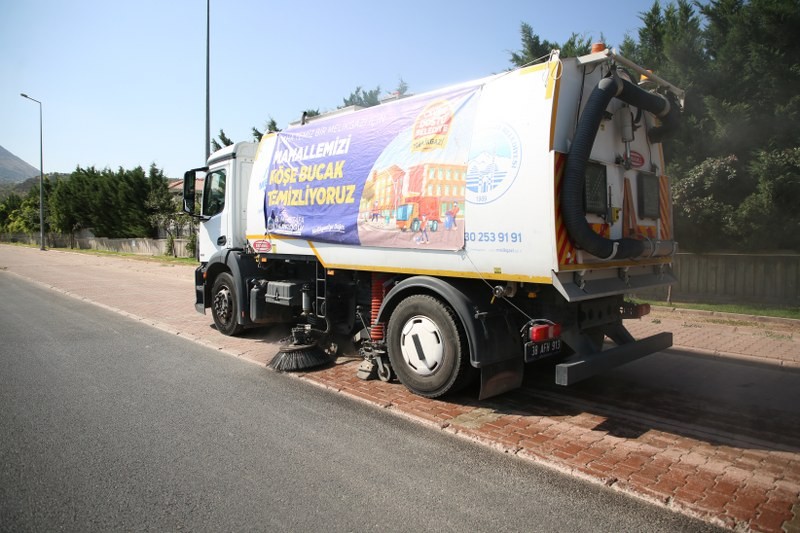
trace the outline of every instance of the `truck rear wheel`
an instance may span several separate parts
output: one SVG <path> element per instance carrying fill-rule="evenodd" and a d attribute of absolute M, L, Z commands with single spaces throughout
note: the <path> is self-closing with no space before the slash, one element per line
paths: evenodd
<path fill-rule="evenodd" d="M 229 336 L 234 336 L 241 332 L 243 328 L 237 321 L 237 314 L 238 304 L 233 277 L 228 272 L 223 272 L 217 276 L 212 286 L 211 296 L 212 300 L 211 304 L 212 316 L 217 329 L 222 333 Z"/>
<path fill-rule="evenodd" d="M 441 301 L 429 295 L 412 295 L 400 302 L 390 317 L 387 329 L 388 355 L 392 369 L 403 384 L 414 393 L 429 398 L 434 398 L 463 388 L 472 376 L 465 334 L 455 312 Z"/>

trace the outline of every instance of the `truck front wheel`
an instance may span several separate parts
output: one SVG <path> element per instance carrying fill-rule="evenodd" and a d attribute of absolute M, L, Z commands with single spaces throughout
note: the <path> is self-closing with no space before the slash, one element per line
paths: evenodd
<path fill-rule="evenodd" d="M 228 272 L 223 272 L 217 276 L 212 286 L 211 296 L 212 298 L 211 306 L 213 319 L 217 329 L 222 333 L 229 336 L 234 336 L 241 332 L 243 328 L 237 321 L 237 314 L 238 304 L 233 277 Z"/>
<path fill-rule="evenodd" d="M 455 392 L 467 384 L 472 373 L 468 353 L 467 343 L 463 328 L 453 310 L 438 299 L 428 295 L 412 295 L 401 301 L 391 315 L 387 329 L 388 355 L 392 369 L 403 384 L 414 393 L 429 398 L 439 397 L 448 392 Z"/>

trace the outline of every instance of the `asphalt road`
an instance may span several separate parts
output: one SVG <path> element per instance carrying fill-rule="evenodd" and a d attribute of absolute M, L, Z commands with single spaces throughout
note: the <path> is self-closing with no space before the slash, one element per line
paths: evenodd
<path fill-rule="evenodd" d="M 408 422 L 391 414 L 226 355 L 0 272 L 0 531 L 107 531 L 111 530 L 294 531 L 712 531 L 711 526 L 622 495 Z"/>

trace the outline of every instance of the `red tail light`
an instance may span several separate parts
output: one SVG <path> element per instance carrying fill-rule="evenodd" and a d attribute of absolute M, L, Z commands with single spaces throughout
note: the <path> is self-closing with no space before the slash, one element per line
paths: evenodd
<path fill-rule="evenodd" d="M 540 342 L 549 340 L 559 338 L 561 334 L 561 328 L 560 324 L 543 324 L 539 325 L 533 325 L 529 330 L 529 337 L 532 342 Z"/>

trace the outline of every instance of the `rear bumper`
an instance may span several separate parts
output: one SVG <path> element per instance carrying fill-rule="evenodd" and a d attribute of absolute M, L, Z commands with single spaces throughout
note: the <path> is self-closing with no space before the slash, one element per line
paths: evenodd
<path fill-rule="evenodd" d="M 556 384 L 566 386 L 573 384 L 595 375 L 612 369 L 640 358 L 666 349 L 672 346 L 673 337 L 671 332 L 664 332 L 636 341 L 630 341 L 610 349 L 586 354 L 579 353 L 569 358 L 556 366 Z"/>

